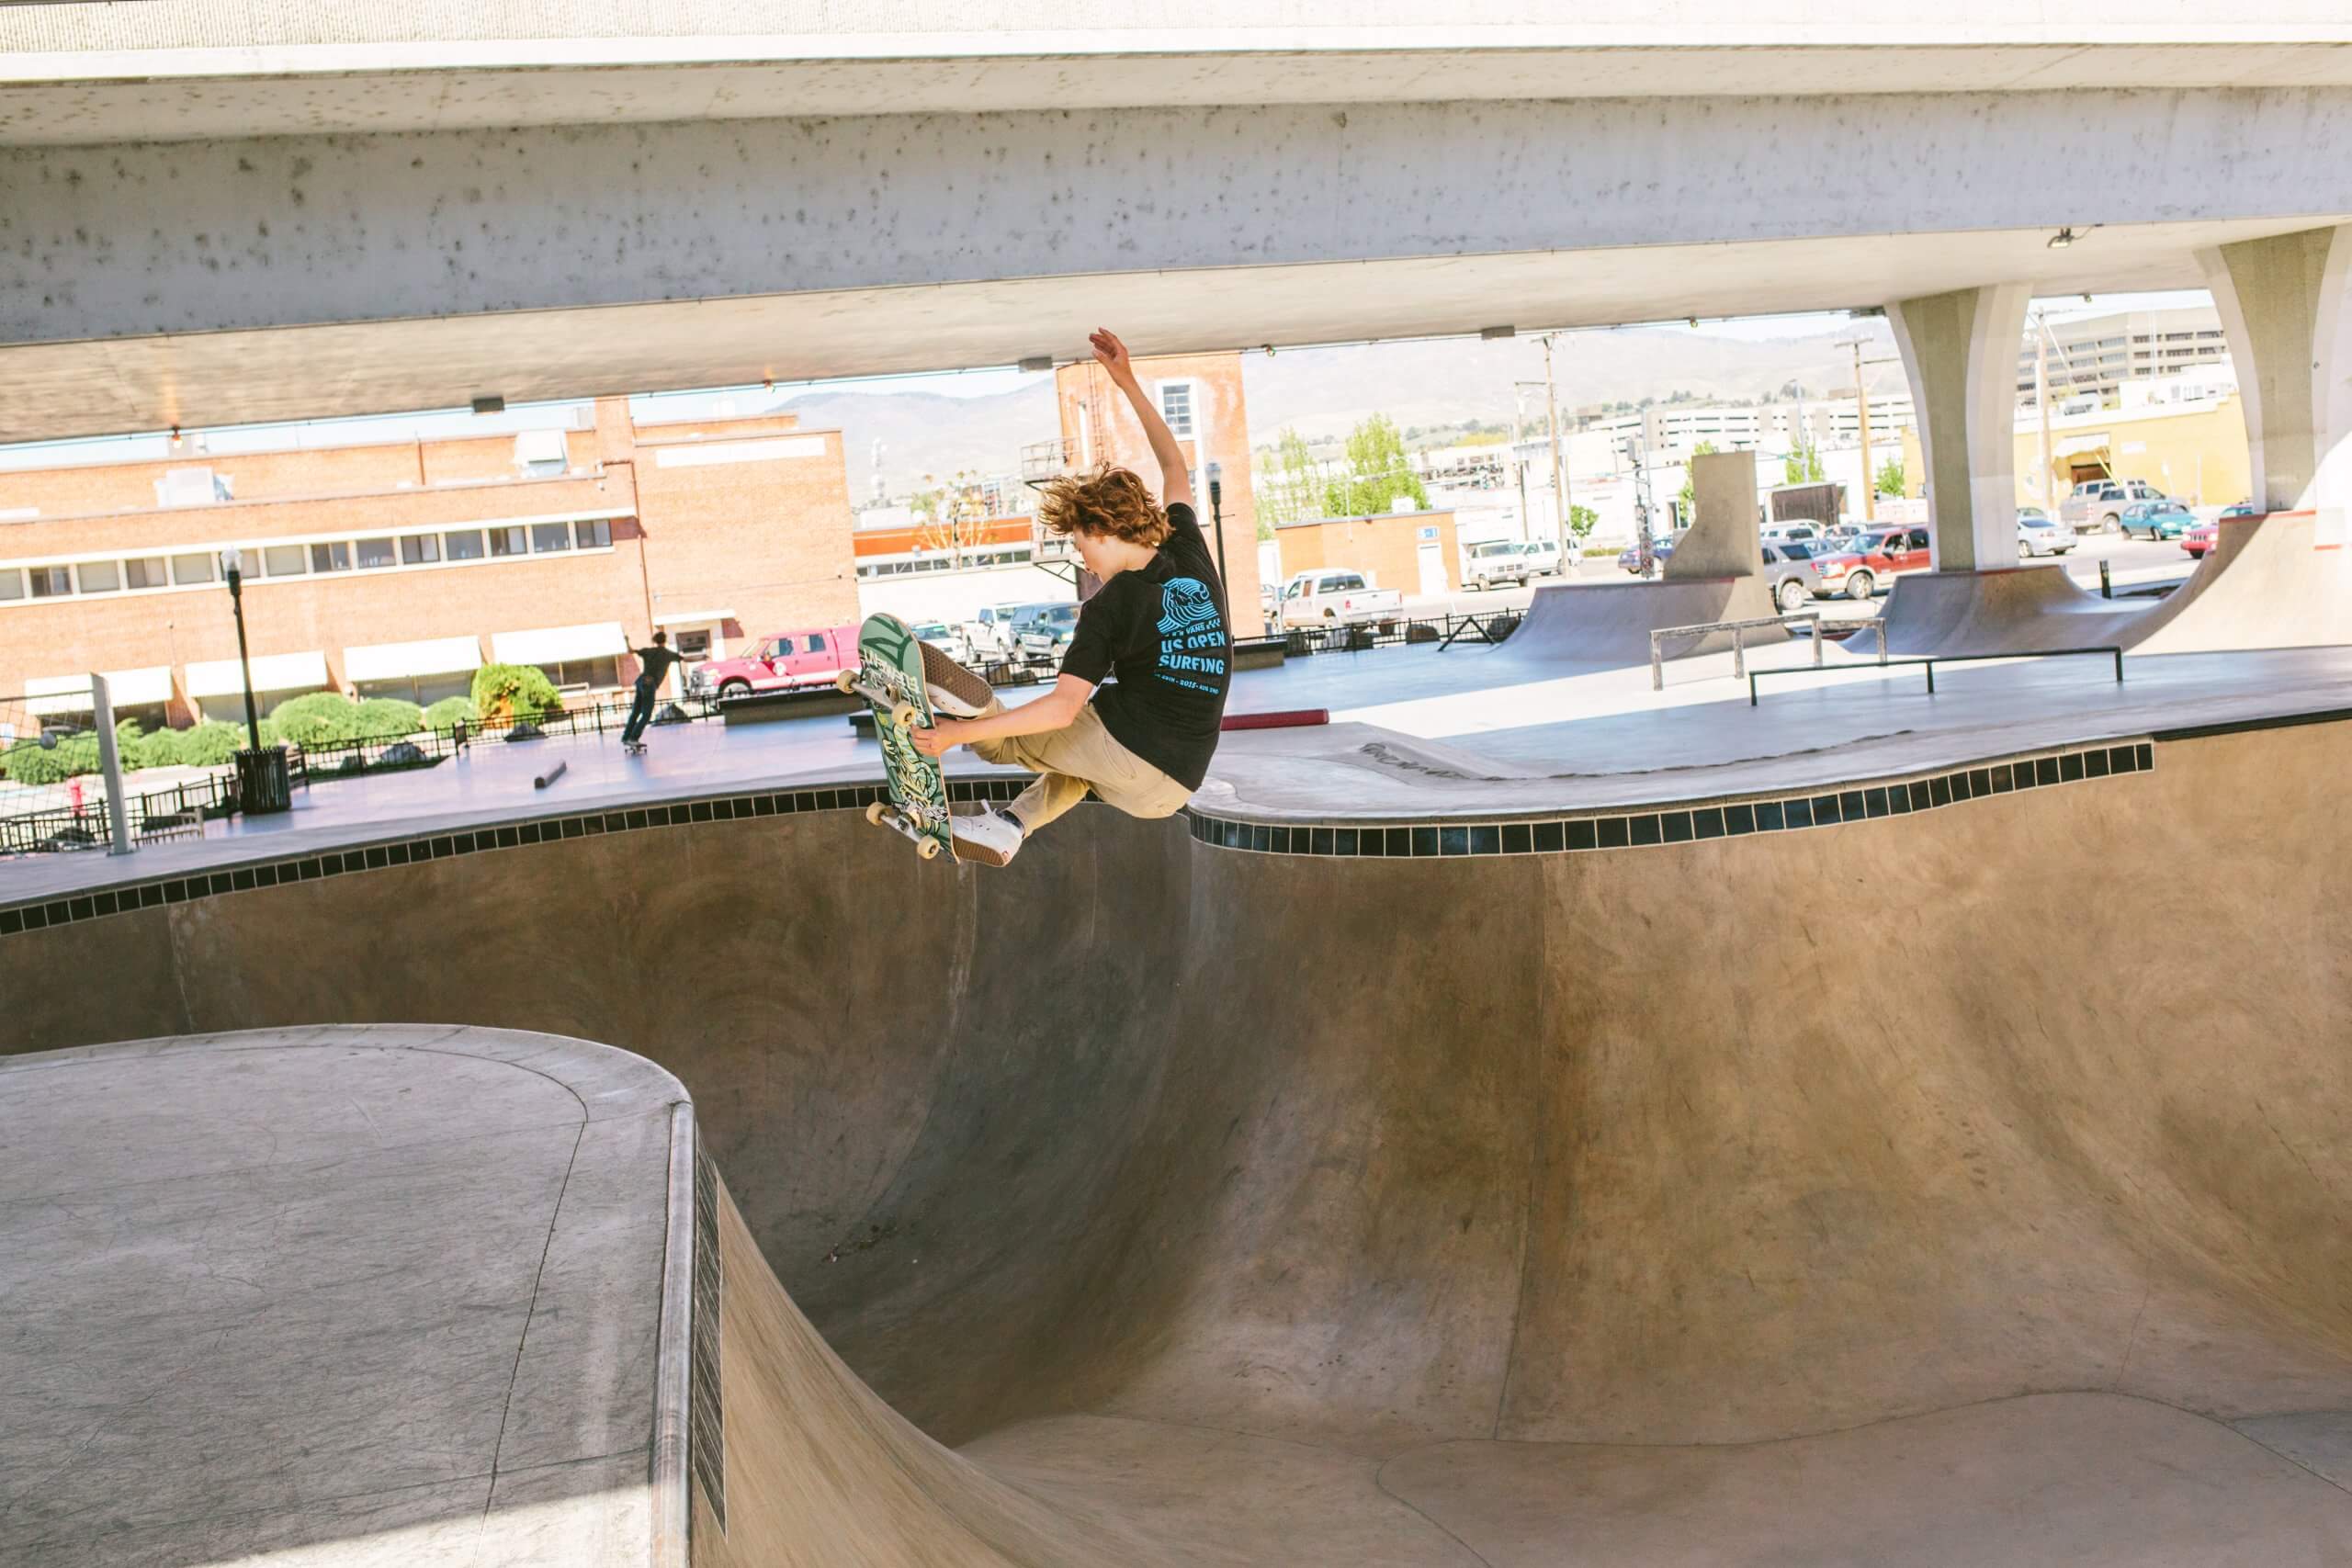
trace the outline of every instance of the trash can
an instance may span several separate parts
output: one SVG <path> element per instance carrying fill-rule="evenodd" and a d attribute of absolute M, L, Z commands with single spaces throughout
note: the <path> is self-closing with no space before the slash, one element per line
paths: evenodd
<path fill-rule="evenodd" d="M 266 815 L 289 811 L 291 803 L 291 785 L 287 750 L 280 745 L 253 750 L 241 750 L 234 754 L 242 811 L 248 815 Z"/>

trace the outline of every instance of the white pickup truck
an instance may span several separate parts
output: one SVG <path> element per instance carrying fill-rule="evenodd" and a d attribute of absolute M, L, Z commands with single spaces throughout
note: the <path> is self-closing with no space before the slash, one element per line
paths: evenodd
<path fill-rule="evenodd" d="M 1321 569 L 1295 573 L 1288 580 L 1279 604 L 1279 616 L 1283 626 L 1292 627 L 1317 624 L 1392 621 L 1402 617 L 1402 596 L 1398 591 L 1378 589 L 1365 573 L 1346 569 Z"/>

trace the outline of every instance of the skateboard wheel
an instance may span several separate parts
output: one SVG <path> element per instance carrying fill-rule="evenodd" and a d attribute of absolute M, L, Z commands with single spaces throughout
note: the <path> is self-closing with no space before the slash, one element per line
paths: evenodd
<path fill-rule="evenodd" d="M 865 819 L 871 824 L 878 826 L 882 824 L 886 808 L 882 802 L 876 801 L 869 804 L 865 812 Z"/>
<path fill-rule="evenodd" d="M 902 728 L 912 728 L 921 716 L 919 710 L 911 705 L 900 704 L 894 707 L 891 714 L 891 723 Z"/>
<path fill-rule="evenodd" d="M 856 685 L 856 671 L 845 669 L 836 672 L 833 682 L 838 691 L 845 694 L 853 693 Z"/>
<path fill-rule="evenodd" d="M 940 846 L 937 840 L 926 838 L 919 841 L 917 852 L 921 860 L 927 861 L 934 859 L 940 852 Z"/>

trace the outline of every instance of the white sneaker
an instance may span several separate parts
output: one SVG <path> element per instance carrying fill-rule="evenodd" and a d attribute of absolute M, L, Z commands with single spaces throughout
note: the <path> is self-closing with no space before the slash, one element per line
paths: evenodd
<path fill-rule="evenodd" d="M 1007 865 L 1018 852 L 1025 839 L 1025 830 L 1018 818 L 1000 808 L 951 818 L 951 832 L 957 858 L 997 866 Z"/>
<path fill-rule="evenodd" d="M 967 718 L 980 716 L 993 700 L 993 693 L 986 682 L 927 642 L 922 649 L 927 692 L 934 712 L 950 717 Z"/>

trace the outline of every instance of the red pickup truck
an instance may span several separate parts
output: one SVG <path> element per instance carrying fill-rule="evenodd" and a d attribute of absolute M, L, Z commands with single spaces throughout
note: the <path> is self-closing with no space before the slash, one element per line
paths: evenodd
<path fill-rule="evenodd" d="M 768 636 L 744 656 L 706 661 L 691 671 L 687 684 L 691 695 L 730 700 L 758 693 L 782 691 L 831 683 L 840 670 L 856 665 L 858 627 L 853 624 Z"/>

